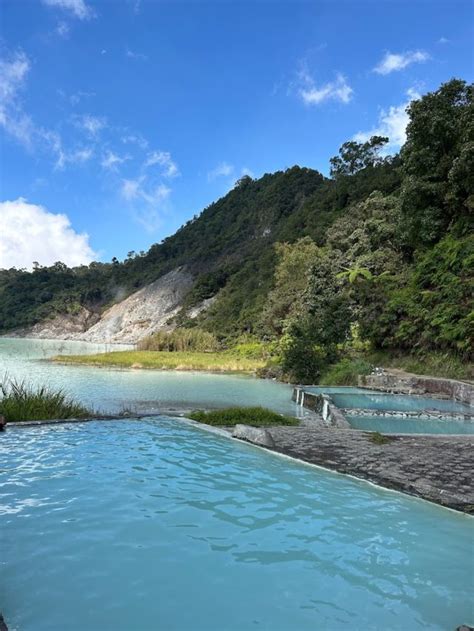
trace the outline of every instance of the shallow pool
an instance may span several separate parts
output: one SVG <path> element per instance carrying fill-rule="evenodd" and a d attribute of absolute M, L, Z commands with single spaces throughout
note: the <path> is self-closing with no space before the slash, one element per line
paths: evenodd
<path fill-rule="evenodd" d="M 199 408 L 216 408 L 230 406 L 264 406 L 281 413 L 301 417 L 308 416 L 308 411 L 291 401 L 292 389 L 290 385 L 243 375 L 215 374 L 209 373 L 101 368 L 86 366 L 62 365 L 46 360 L 52 356 L 60 354 L 89 353 L 111 350 L 110 346 L 68 341 L 13 339 L 0 338 L 0 378 L 6 373 L 21 380 L 25 379 L 30 383 L 62 388 L 86 405 L 107 413 L 118 413 L 124 408 L 140 413 L 174 409 L 178 411 Z"/>
<path fill-rule="evenodd" d="M 25 631 L 125 630 L 240 631 L 255 629 L 292 631 L 354 629 L 452 630 L 460 624 L 472 622 L 473 552 L 473 518 L 358 481 L 288 460 L 165 418 L 8 429 L 0 439 L 0 527 L 2 534 L 2 579 L 0 583 L 0 604 L 10 628 Z"/>
<path fill-rule="evenodd" d="M 377 431 L 383 433 L 422 433 L 441 434 L 474 434 L 474 421 L 470 420 L 460 420 L 447 418 L 440 420 L 428 417 L 418 418 L 389 416 L 385 417 L 380 416 L 358 415 L 344 414 L 352 428 L 370 431 Z"/>
<path fill-rule="evenodd" d="M 404 412 L 409 411 L 435 410 L 449 412 L 457 412 L 474 414 L 474 408 L 466 404 L 454 400 L 438 399 L 412 395 L 379 394 L 373 393 L 348 392 L 346 393 L 332 393 L 331 398 L 338 407 L 345 408 L 371 409 L 382 410 L 400 411 Z"/>

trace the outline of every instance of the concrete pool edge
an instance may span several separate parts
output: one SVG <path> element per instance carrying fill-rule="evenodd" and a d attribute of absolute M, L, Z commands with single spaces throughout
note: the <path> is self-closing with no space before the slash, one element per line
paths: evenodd
<path fill-rule="evenodd" d="M 471 480 L 465 473 L 471 471 L 474 435 L 392 434 L 386 445 L 377 445 L 371 442 L 371 432 L 349 429 L 294 427 L 274 426 L 267 429 L 275 442 L 275 447 L 267 447 L 232 436 L 232 432 L 226 429 L 206 425 L 185 417 L 170 413 L 167 417 L 209 433 L 248 444 L 271 453 L 289 458 L 297 462 L 354 478 L 384 489 L 402 493 L 466 514 L 474 514 L 474 491 Z M 60 419 L 44 422 L 40 421 L 9 423 L 12 427 L 36 427 L 44 425 L 112 420 L 128 420 L 164 417 L 164 412 L 129 416 L 115 416 L 85 419 Z"/>

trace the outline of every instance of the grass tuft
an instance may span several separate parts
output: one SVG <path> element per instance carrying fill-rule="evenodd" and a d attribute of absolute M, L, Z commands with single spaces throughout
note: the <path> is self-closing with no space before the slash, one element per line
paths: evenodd
<path fill-rule="evenodd" d="M 391 442 L 390 438 L 376 431 L 377 432 L 371 432 L 370 437 L 371 438 L 369 438 L 371 442 L 378 445 L 382 445 L 387 444 Z"/>
<path fill-rule="evenodd" d="M 299 421 L 295 418 L 282 415 L 262 407 L 232 407 L 219 410 L 207 411 L 197 410 L 192 412 L 188 417 L 199 422 L 215 426 L 233 426 L 240 423 L 256 427 L 282 425 L 298 425 Z"/>
<path fill-rule="evenodd" d="M 3 415 L 8 422 L 14 422 L 71 418 L 83 418 L 91 415 L 90 410 L 72 399 L 62 390 L 53 390 L 46 386 L 31 386 L 22 381 L 8 379 L 0 385 L 0 415 Z"/>

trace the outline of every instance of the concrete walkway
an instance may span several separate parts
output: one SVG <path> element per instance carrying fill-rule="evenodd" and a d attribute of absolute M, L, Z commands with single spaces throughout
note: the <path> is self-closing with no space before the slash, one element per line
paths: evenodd
<path fill-rule="evenodd" d="M 371 434 L 358 430 L 347 430 L 306 426 L 296 427 L 276 427 L 268 428 L 275 442 L 273 450 L 313 464 L 368 480 L 378 485 L 411 494 L 456 510 L 474 514 L 474 487 L 472 473 L 474 461 L 474 436 L 432 435 L 390 435 L 388 443 L 380 445 L 371 441 Z"/>

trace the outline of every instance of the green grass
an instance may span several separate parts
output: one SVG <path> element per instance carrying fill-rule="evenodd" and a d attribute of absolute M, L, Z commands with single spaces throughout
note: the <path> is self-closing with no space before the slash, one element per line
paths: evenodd
<path fill-rule="evenodd" d="M 117 351 L 92 355 L 69 355 L 53 357 L 54 361 L 65 363 L 80 364 L 109 367 L 138 368 L 166 370 L 225 372 L 236 372 L 253 373 L 265 365 L 265 360 L 240 356 L 230 352 L 216 352 L 212 353 L 196 352 L 135 351 Z"/>
<path fill-rule="evenodd" d="M 199 422 L 215 426 L 233 426 L 239 423 L 257 427 L 261 427 L 279 425 L 298 425 L 299 421 L 295 418 L 281 415 L 265 408 L 259 407 L 233 407 L 219 410 L 207 411 L 195 410 L 188 417 Z"/>
<path fill-rule="evenodd" d="M 83 418 L 92 415 L 91 411 L 71 398 L 63 390 L 53 390 L 46 386 L 33 386 L 13 380 L 8 380 L 0 385 L 0 415 L 3 415 L 8 422 L 14 422 L 57 419 L 74 418 Z"/>
<path fill-rule="evenodd" d="M 462 359 L 450 353 L 431 353 L 423 355 L 411 355 L 385 351 L 368 353 L 366 360 L 377 366 L 381 366 L 385 368 L 395 368 L 419 375 L 466 380 L 474 380 L 474 367 L 473 363 Z"/>
<path fill-rule="evenodd" d="M 358 359 L 344 358 L 330 367 L 326 372 L 324 372 L 319 382 L 322 385 L 327 385 L 356 386 L 358 383 L 358 375 L 368 375 L 373 368 L 373 365 L 363 359 Z"/>
<path fill-rule="evenodd" d="M 379 445 L 383 445 L 387 444 L 391 442 L 391 438 L 380 433 L 376 431 L 377 432 L 371 432 L 370 435 L 369 440 L 373 443 Z"/>
<path fill-rule="evenodd" d="M 172 331 L 159 331 L 141 340 L 138 344 L 138 350 L 181 352 L 216 352 L 220 350 L 220 345 L 216 337 L 209 332 L 198 329 L 193 329 L 179 328 Z"/>

